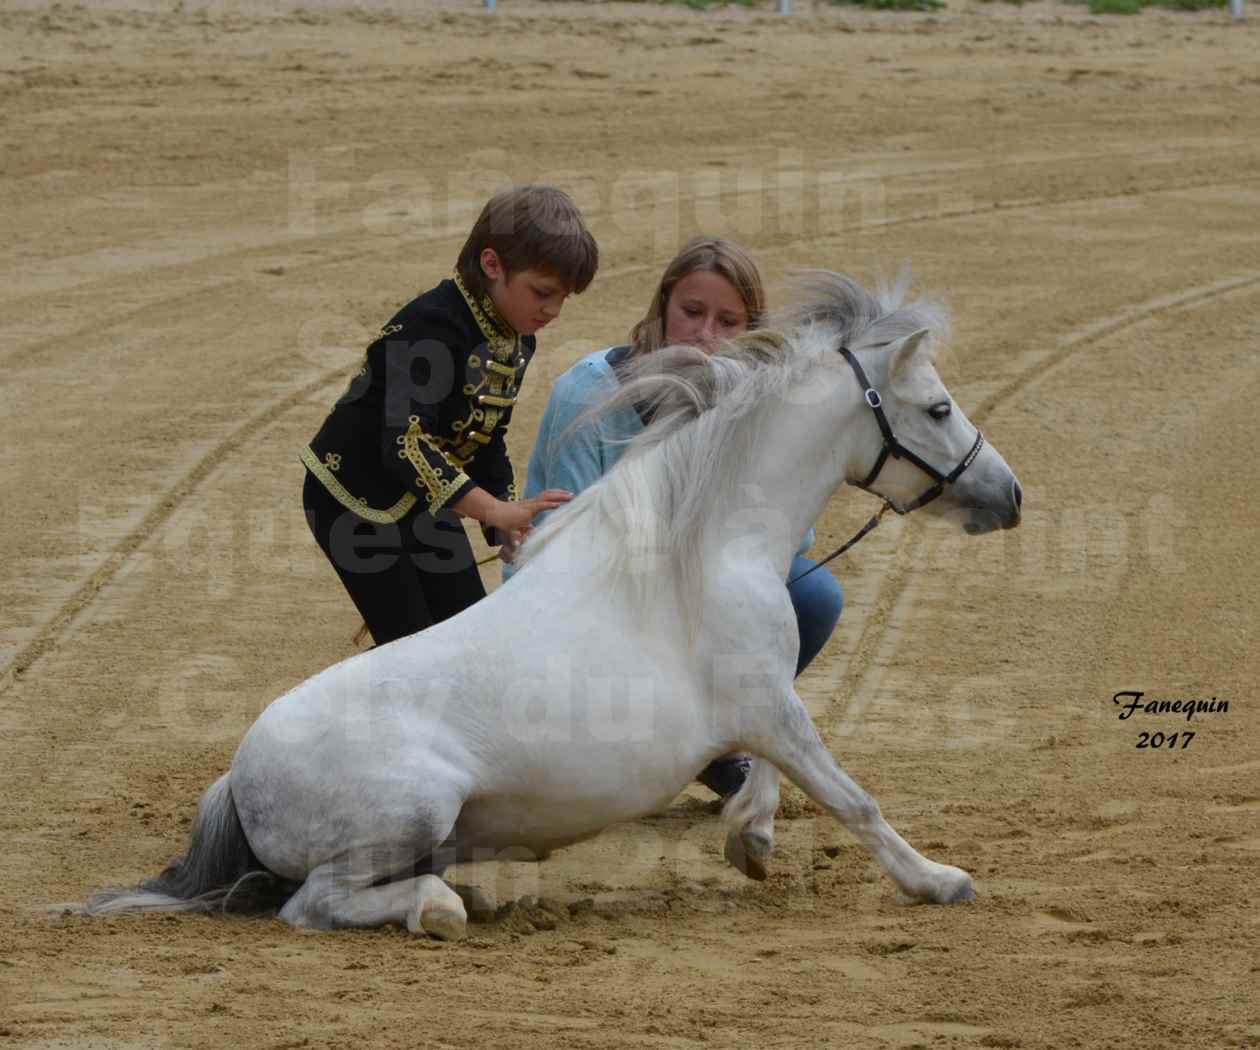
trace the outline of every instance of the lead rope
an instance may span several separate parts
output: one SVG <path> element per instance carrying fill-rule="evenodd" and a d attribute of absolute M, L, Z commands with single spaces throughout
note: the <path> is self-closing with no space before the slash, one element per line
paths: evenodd
<path fill-rule="evenodd" d="M 802 579 L 848 550 L 877 526 L 884 515 L 889 509 L 893 509 L 891 502 L 886 501 L 880 509 L 858 532 L 855 536 L 831 554 L 801 574 L 787 581 L 788 586 Z"/>

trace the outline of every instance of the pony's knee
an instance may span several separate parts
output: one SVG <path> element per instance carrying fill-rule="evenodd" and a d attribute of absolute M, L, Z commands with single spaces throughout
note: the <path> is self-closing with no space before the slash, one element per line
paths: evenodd
<path fill-rule="evenodd" d="M 882 814 L 878 804 L 874 798 L 866 792 L 862 792 L 860 797 L 850 805 L 848 814 L 849 820 L 855 827 L 874 827 L 883 822 Z"/>
<path fill-rule="evenodd" d="M 357 888 L 371 883 L 373 877 L 362 873 L 352 874 L 351 858 L 347 856 L 312 869 L 297 891 L 279 911 L 278 918 L 295 926 L 324 930 L 341 926 L 341 910 Z"/>
<path fill-rule="evenodd" d="M 326 930 L 333 927 L 333 910 L 331 894 L 327 889 L 323 892 L 316 891 L 309 879 L 282 907 L 278 913 L 278 918 L 287 923 L 296 927 Z"/>
<path fill-rule="evenodd" d="M 779 773 L 773 766 L 761 759 L 754 759 L 743 784 L 728 800 L 723 810 L 724 822 L 736 833 L 755 830 L 768 839 L 772 839 L 774 822 L 779 800 Z"/>
<path fill-rule="evenodd" d="M 762 758 L 753 758 L 747 775 L 739 790 L 728 800 L 722 811 L 726 832 L 724 856 L 729 864 L 750 878 L 762 880 L 767 876 L 767 867 L 774 840 L 774 821 L 779 797 L 779 772 L 771 763 Z"/>

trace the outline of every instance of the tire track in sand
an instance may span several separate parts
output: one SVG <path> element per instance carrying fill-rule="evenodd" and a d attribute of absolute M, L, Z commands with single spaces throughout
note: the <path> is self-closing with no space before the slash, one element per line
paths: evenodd
<path fill-rule="evenodd" d="M 1260 176 L 1236 176 L 1222 180 L 1192 180 L 1124 193 L 1106 193 L 987 201 L 973 206 L 935 209 L 888 217 L 870 218 L 810 242 L 820 243 L 847 238 L 864 229 L 881 229 L 990 214 L 994 211 L 1023 212 L 1061 205 L 1121 200 L 1173 192 L 1234 186 L 1260 181 Z M 0 364 L 8 366 L 25 361 L 48 347 L 101 334 L 153 311 L 186 301 L 197 301 L 208 292 L 250 285 L 256 274 L 207 281 L 175 296 L 165 296 L 87 326 L 12 349 L 0 356 Z M 406 248 L 430 248 L 452 240 L 461 240 L 466 231 L 465 216 L 475 210 L 475 202 L 464 200 L 450 205 L 460 218 L 430 236 L 418 238 L 399 236 L 386 238 L 371 234 L 375 243 L 369 248 L 331 254 L 286 268 L 286 272 L 297 275 Z M 328 235 L 294 242 L 290 237 L 259 241 L 243 248 L 180 261 L 174 265 L 192 269 L 208 265 L 219 267 L 257 255 L 260 262 L 273 262 L 275 253 L 300 242 L 303 251 L 315 251 L 321 241 L 337 243 L 346 231 L 340 230 Z M 973 170 L 966 164 L 928 166 L 883 174 L 858 172 L 819 179 L 819 193 L 874 183 L 894 184 Z M 677 195 L 674 207 L 765 193 L 764 187 L 758 186 Z M 101 278 L 84 280 L 72 286 L 75 291 L 118 278 L 114 273 Z M 1225 148 L 1221 169 L 1237 168 L 1237 151 Z M 1033 162 L 1013 160 L 984 170 L 1016 170 Z M 6 309 L 49 293 L 38 293 L 5 300 Z M 620 274 L 644 272 L 656 265 L 655 261 L 624 270 Z M 605 216 L 611 209 L 599 207 L 586 209 L 591 218 Z M 1089 154 L 1066 157 L 1071 162 L 1096 160 Z M 141 267 L 124 275 L 134 279 L 152 267 Z M 1125 159 L 1143 156 L 1145 151 L 1135 151 Z M 604 272 L 601 279 L 616 275 Z"/>
<path fill-rule="evenodd" d="M 214 470 L 245 443 L 305 399 L 351 374 L 352 364 L 329 371 L 269 403 L 202 456 L 179 480 L 169 487 L 135 527 L 118 542 L 87 577 L 0 670 L 0 698 L 40 659 L 47 654 L 146 540 L 161 527 Z M 1047 357 L 1021 372 L 982 404 L 972 416 L 978 422 L 1007 399 L 1066 360 L 1077 350 L 1160 312 L 1210 299 L 1260 282 L 1260 273 L 1228 279 L 1175 295 L 1160 297 L 1095 323 L 1068 336 Z M 853 688 L 865 677 L 909 582 L 898 554 L 880 586 L 853 653 L 835 689 Z M 878 228 L 914 222 L 944 221 L 993 212 L 994 205 L 879 221 Z M 1034 209 L 1132 196 L 1126 193 L 1076 198 L 1049 198 L 1001 208 L 1005 211 Z M 378 245 L 367 251 L 355 251 L 313 261 L 304 271 L 351 261 L 396 248 L 392 241 L 389 247 Z M 1145 195 L 1241 184 L 1260 180 L 1260 176 L 1146 190 Z M 613 280 L 651 270 L 660 263 L 655 260 L 607 271 L 602 277 Z M 167 304 L 165 300 L 132 312 L 128 316 Z M 788 245 L 769 246 L 767 252 L 782 252 Z M 444 235 L 423 243 L 441 243 L 452 235 Z"/>
<path fill-rule="evenodd" d="M 79 585 L 35 634 L 0 670 L 0 697 L 4 696 L 35 662 L 51 650 L 65 633 L 146 540 L 163 525 L 219 465 L 256 435 L 279 419 L 293 407 L 331 383 L 349 376 L 353 366 L 346 366 L 324 374 L 266 406 L 203 455 L 183 476 L 167 489 L 143 517 L 104 557 L 101 564 Z"/>
<path fill-rule="evenodd" d="M 1251 272 L 1183 291 L 1149 299 L 1068 333 L 1041 359 L 1021 371 L 982 401 L 970 418 L 978 424 L 1081 351 L 1118 333 L 1165 313 L 1260 290 L 1260 272 Z M 914 580 L 900 535 L 891 562 L 872 603 L 853 654 L 832 683 L 831 706 L 842 696 L 851 700 L 842 713 L 829 707 L 823 719 L 823 737 L 846 734 L 853 722 L 860 720 L 870 696 L 864 702 L 862 685 L 873 671 L 891 625 L 897 620 Z"/>

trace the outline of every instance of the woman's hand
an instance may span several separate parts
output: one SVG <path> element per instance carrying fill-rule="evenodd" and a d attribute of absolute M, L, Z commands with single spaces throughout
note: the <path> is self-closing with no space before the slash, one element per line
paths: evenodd
<path fill-rule="evenodd" d="M 513 564 L 516 559 L 519 549 L 525 538 L 533 528 L 513 532 L 508 539 L 503 542 L 499 549 L 498 555 L 499 559 L 506 564 Z"/>

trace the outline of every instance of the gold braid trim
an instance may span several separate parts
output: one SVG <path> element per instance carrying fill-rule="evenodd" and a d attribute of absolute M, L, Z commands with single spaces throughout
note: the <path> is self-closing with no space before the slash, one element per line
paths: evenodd
<path fill-rule="evenodd" d="M 477 302 L 456 272 L 454 280 L 489 347 L 492 358 L 478 365 L 483 369 L 480 381 L 465 388 L 465 392 L 470 398 L 470 414 L 458 428 L 463 438 L 452 443 L 454 449 L 445 456 L 464 465 L 474 456 L 480 447 L 488 444 L 505 411 L 514 405 L 519 376 L 524 366 L 521 348 L 521 338 L 497 311 L 488 295 Z M 509 500 L 519 499 L 514 481 L 509 488 Z"/>
<path fill-rule="evenodd" d="M 397 522 L 415 505 L 417 498 L 414 494 L 407 492 L 391 507 L 386 509 L 375 509 L 368 506 L 366 500 L 352 495 L 331 472 L 328 467 L 309 446 L 304 446 L 299 454 L 302 462 L 340 504 L 366 520 L 379 524 L 389 524 Z"/>
<path fill-rule="evenodd" d="M 512 328 L 497 312 L 490 297 L 484 295 L 480 303 L 475 299 L 464 284 L 460 275 L 456 272 L 453 279 L 476 321 L 483 335 L 498 357 L 498 352 L 505 344 L 514 348 L 518 336 Z"/>
<path fill-rule="evenodd" d="M 429 512 L 433 513 L 442 508 L 455 492 L 470 480 L 468 476 L 456 468 L 456 475 L 448 479 L 428 461 L 420 447 L 422 441 L 429 450 L 440 456 L 449 464 L 446 454 L 421 430 L 417 419 L 413 417 L 408 430 L 403 436 L 403 447 L 406 457 L 417 472 L 417 484 L 421 484 L 426 490 L 426 499 Z"/>

